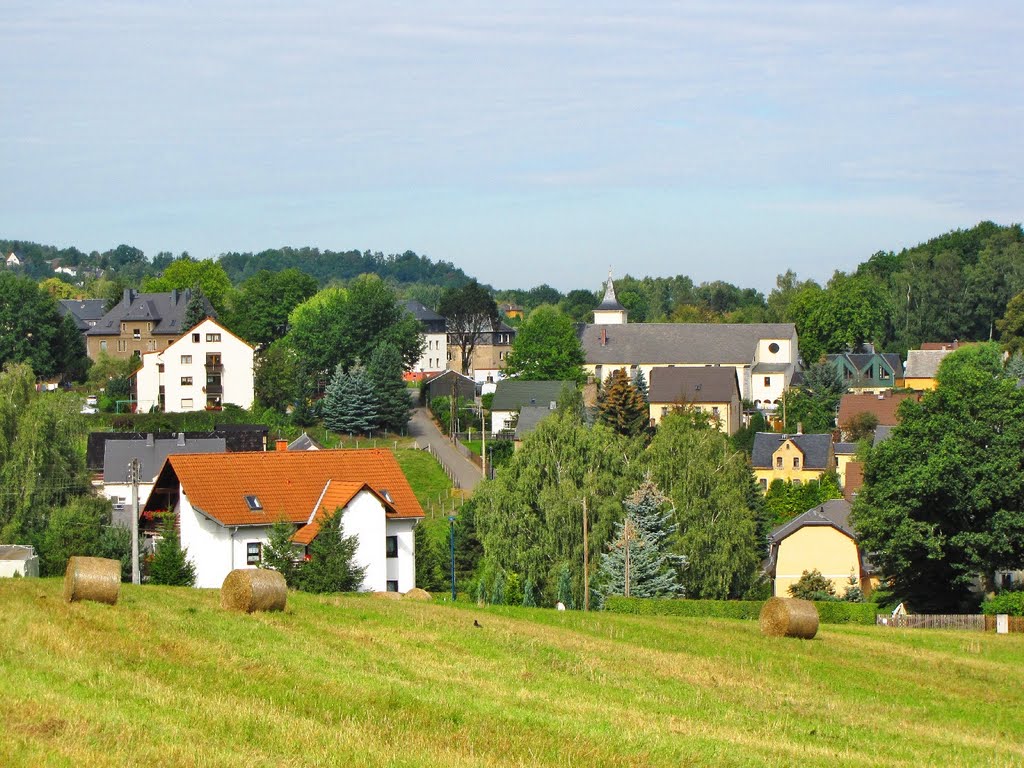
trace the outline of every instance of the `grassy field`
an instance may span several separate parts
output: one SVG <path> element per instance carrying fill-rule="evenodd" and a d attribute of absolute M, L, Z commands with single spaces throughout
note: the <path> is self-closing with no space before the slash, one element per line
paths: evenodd
<path fill-rule="evenodd" d="M 429 536 L 443 543 L 447 541 L 449 523 L 447 518 L 461 503 L 461 498 L 454 498 L 451 493 L 452 484 L 435 458 L 426 451 L 410 449 L 395 450 L 396 458 L 410 484 L 426 515 L 422 524 L 426 527 Z"/>
<path fill-rule="evenodd" d="M 147 766 L 224 766 L 761 765 L 835 766 L 1014 765 L 1024 764 L 1024 636 L 887 630 L 871 627 L 825 627 L 813 642 L 761 638 L 755 622 L 638 617 L 388 601 L 367 596 L 318 597 L 292 593 L 285 614 L 231 615 L 219 610 L 217 591 L 123 586 L 119 605 L 63 604 L 57 580 L 4 580 L 0 587 L 0 766 Z"/>

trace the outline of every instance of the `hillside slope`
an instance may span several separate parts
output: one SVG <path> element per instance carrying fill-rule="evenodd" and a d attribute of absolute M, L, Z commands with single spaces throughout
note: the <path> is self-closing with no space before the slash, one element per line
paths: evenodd
<path fill-rule="evenodd" d="M 354 596 L 323 598 L 292 593 L 285 614 L 245 616 L 221 612 L 216 591 L 124 586 L 119 605 L 63 604 L 57 580 L 3 580 L 0 587 L 0 765 L 288 765 L 415 766 L 558 765 L 988 765 L 1024 763 L 1024 715 L 1018 705 L 1024 680 L 1024 636 L 889 631 L 868 627 L 825 627 L 814 642 L 761 639 L 754 622 L 684 620 L 522 609 L 482 609 Z"/>

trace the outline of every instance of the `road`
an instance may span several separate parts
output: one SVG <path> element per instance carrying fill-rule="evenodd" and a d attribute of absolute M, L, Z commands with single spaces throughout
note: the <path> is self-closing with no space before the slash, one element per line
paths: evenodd
<path fill-rule="evenodd" d="M 473 491 L 482 478 L 481 470 L 458 452 L 449 439 L 442 434 L 431 419 L 426 409 L 422 407 L 415 407 L 412 413 L 412 417 L 408 426 L 408 432 L 416 441 L 420 449 L 429 445 L 438 459 L 456 479 L 460 488 L 467 491 Z"/>

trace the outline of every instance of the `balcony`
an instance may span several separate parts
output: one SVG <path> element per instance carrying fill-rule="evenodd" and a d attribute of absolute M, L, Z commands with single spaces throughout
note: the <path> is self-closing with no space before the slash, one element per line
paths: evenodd
<path fill-rule="evenodd" d="M 221 373 L 223 370 L 223 364 L 219 362 L 215 362 L 207 361 L 205 364 L 205 368 L 208 373 Z"/>
<path fill-rule="evenodd" d="M 223 383 L 209 383 L 205 386 L 204 390 L 206 393 L 211 395 L 216 394 L 218 395 L 223 394 Z"/>

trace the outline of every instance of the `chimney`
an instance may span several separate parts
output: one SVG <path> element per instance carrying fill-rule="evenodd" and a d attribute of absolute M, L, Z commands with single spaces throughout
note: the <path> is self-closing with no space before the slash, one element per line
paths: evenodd
<path fill-rule="evenodd" d="M 186 446 L 186 437 L 184 432 L 180 432 L 177 436 L 177 446 L 182 447 Z"/>
<path fill-rule="evenodd" d="M 178 301 L 178 289 L 174 287 L 171 291 L 171 299 L 172 305 L 177 305 Z"/>
<path fill-rule="evenodd" d="M 797 427 L 797 435 L 802 435 L 803 431 L 802 422 L 798 422 Z"/>
<path fill-rule="evenodd" d="M 152 433 L 148 433 L 146 436 L 146 447 L 153 447 L 155 443 L 155 435 Z"/>
<path fill-rule="evenodd" d="M 602 327 L 601 332 L 601 346 L 603 347 L 607 345 L 607 329 Z"/>
<path fill-rule="evenodd" d="M 134 295 L 133 289 L 129 288 L 125 288 L 123 294 L 123 302 L 130 305 L 133 299 Z"/>
<path fill-rule="evenodd" d="M 275 451 L 287 451 L 288 445 L 288 441 L 282 438 L 280 438 L 275 441 Z"/>

